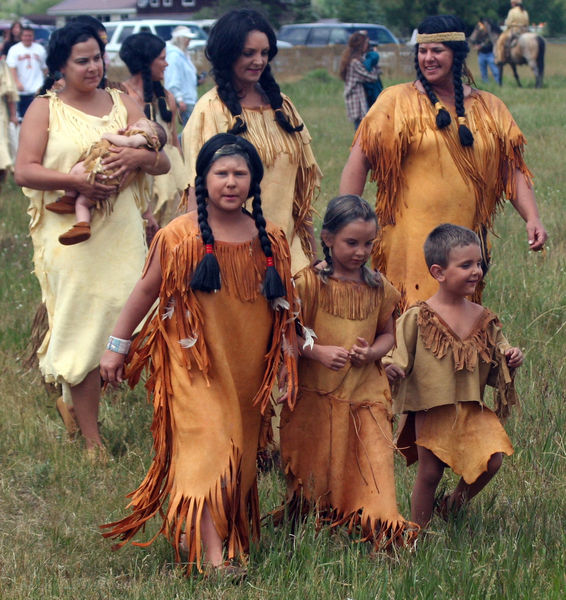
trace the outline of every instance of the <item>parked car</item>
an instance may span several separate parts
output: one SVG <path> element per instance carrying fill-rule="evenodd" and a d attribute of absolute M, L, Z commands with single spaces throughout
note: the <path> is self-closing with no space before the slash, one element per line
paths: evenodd
<path fill-rule="evenodd" d="M 114 62 L 119 53 L 122 43 L 128 36 L 141 32 L 149 32 L 156 35 L 165 41 L 171 40 L 172 32 L 177 26 L 187 26 L 197 37 L 191 40 L 189 48 L 192 50 L 202 47 L 206 45 L 207 35 L 199 25 L 191 21 L 175 20 L 165 20 L 145 19 L 143 20 L 127 20 L 114 22 L 104 23 L 108 36 L 108 42 L 106 46 L 106 52 L 110 61 Z"/>
<path fill-rule="evenodd" d="M 313 23 L 285 25 L 279 30 L 278 38 L 293 45 L 320 46 L 335 44 L 347 44 L 348 40 L 352 33 L 363 30 L 368 34 L 371 45 L 395 44 L 399 46 L 399 41 L 391 31 L 382 25 L 363 23 L 339 23 L 327 22 L 325 23 Z"/>

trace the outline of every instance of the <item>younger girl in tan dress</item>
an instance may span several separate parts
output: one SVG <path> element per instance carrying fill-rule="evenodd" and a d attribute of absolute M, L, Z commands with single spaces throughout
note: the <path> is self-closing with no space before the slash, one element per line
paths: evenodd
<path fill-rule="evenodd" d="M 418 460 L 418 470 L 412 496 L 412 519 L 423 527 L 428 525 L 432 515 L 436 490 L 446 465 L 462 477 L 454 492 L 443 499 L 440 508 L 441 516 L 460 508 L 483 488 L 497 472 L 502 462 L 502 454 L 513 454 L 512 445 L 498 418 L 504 418 L 508 415 L 510 406 L 516 402 L 512 376 L 512 371 L 523 363 L 523 355 L 520 349 L 511 347 L 501 332 L 501 325 L 495 314 L 482 306 L 469 301 L 482 277 L 482 256 L 479 237 L 469 229 L 451 224 L 443 224 L 432 230 L 425 243 L 424 254 L 431 273 L 440 288 L 431 298 L 410 308 L 397 321 L 397 346 L 391 359 L 386 357 L 387 373 L 391 381 L 400 380 L 394 403 L 395 412 L 407 414 L 396 442 L 410 464 Z M 482 401 L 486 384 L 496 388 L 494 413 Z"/>
<path fill-rule="evenodd" d="M 292 517 L 298 517 L 305 509 L 314 508 L 319 518 L 335 526 L 346 523 L 350 532 L 354 530 L 378 549 L 412 539 L 417 531 L 398 512 L 394 482 L 391 399 L 387 377 L 381 366 L 381 359 L 394 345 L 393 311 L 401 296 L 379 273 L 364 266 L 369 257 L 377 231 L 376 217 L 370 206 L 360 196 L 341 196 L 333 199 L 328 205 L 321 236 L 326 262 L 302 270 L 295 276 L 306 334 L 300 349 L 298 402 L 294 412 L 284 408 L 281 419 L 281 453 L 287 480 L 287 499 Z"/>

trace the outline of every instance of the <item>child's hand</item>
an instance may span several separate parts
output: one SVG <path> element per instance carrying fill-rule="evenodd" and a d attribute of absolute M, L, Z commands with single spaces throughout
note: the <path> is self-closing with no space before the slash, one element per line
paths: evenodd
<path fill-rule="evenodd" d="M 336 346 L 330 346 L 314 345 L 315 353 L 314 358 L 320 362 L 326 367 L 332 370 L 338 370 L 342 368 L 346 365 L 349 358 L 349 353 L 345 348 Z"/>
<path fill-rule="evenodd" d="M 505 353 L 507 364 L 510 368 L 518 368 L 523 362 L 524 356 L 521 350 L 516 347 L 507 349 Z"/>
<path fill-rule="evenodd" d="M 378 358 L 373 351 L 368 342 L 364 338 L 358 337 L 357 340 L 358 343 L 353 345 L 349 353 L 349 357 L 352 364 L 357 367 L 360 367 L 366 364 L 373 362 Z"/>
<path fill-rule="evenodd" d="M 390 364 L 385 366 L 385 372 L 390 383 L 392 384 L 401 379 L 405 379 L 405 373 L 403 369 L 394 364 Z"/>
<path fill-rule="evenodd" d="M 100 362 L 100 375 L 104 381 L 114 386 L 118 386 L 123 380 L 123 376 L 125 355 L 110 350 L 106 350 L 103 355 Z"/>

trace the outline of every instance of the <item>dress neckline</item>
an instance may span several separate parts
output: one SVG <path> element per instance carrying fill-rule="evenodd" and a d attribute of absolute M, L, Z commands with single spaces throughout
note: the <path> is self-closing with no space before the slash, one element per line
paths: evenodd
<path fill-rule="evenodd" d="M 106 91 L 110 97 L 112 102 L 112 107 L 108 113 L 104 115 L 100 116 L 91 114 L 84 111 L 72 105 L 67 103 L 55 92 L 48 92 L 48 94 L 55 98 L 60 104 L 66 108 L 71 110 L 84 116 L 94 119 L 100 120 L 104 122 L 109 121 L 116 111 L 117 105 L 115 98 L 108 88 L 104 91 Z"/>
<path fill-rule="evenodd" d="M 472 338 L 477 331 L 481 326 L 486 316 L 490 314 L 490 311 L 484 307 L 482 307 L 482 311 L 480 312 L 471 329 L 466 336 L 462 337 L 456 333 L 448 323 L 443 319 L 439 313 L 435 310 L 425 301 L 419 303 L 420 305 L 425 307 L 428 311 L 434 315 L 439 322 L 453 337 L 461 342 L 464 342 Z"/>

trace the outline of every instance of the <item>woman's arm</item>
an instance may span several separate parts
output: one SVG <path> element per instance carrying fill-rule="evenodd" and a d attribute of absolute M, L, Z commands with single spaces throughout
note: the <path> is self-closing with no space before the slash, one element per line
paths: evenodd
<path fill-rule="evenodd" d="M 161 284 L 161 274 L 159 253 L 154 252 L 146 272 L 135 286 L 120 314 L 112 333 L 113 337 L 125 340 L 130 339 L 136 327 L 146 315 L 158 296 Z M 103 354 L 100 364 L 100 371 L 102 379 L 112 384 L 122 383 L 123 378 L 123 367 L 126 355 L 107 350 Z"/>
<path fill-rule="evenodd" d="M 533 187 L 522 172 L 517 168 L 514 175 L 517 183 L 516 188 L 516 197 L 509 199 L 526 224 L 529 248 L 534 251 L 541 250 L 543 247 L 548 235 L 540 219 L 537 206 Z"/>
<path fill-rule="evenodd" d="M 351 194 L 362 195 L 363 193 L 368 172 L 370 169 L 370 164 L 358 141 L 356 141 L 350 152 L 348 160 L 342 172 L 339 190 L 339 194 Z"/>
<path fill-rule="evenodd" d="M 44 167 L 43 160 L 49 137 L 49 100 L 45 98 L 36 98 L 26 112 L 21 128 L 20 137 L 14 172 L 16 184 L 38 190 L 74 190 L 93 200 L 106 200 L 116 189 L 112 186 L 108 186 L 98 182 L 91 184 L 87 181 L 87 174 L 81 175 L 66 173 Z"/>
<path fill-rule="evenodd" d="M 158 175 L 167 173 L 170 168 L 170 162 L 166 155 L 161 151 L 157 154 L 153 151 L 143 148 L 138 148 L 110 147 L 111 155 L 102 161 L 103 166 L 116 170 L 113 176 L 123 177 L 129 172 L 138 168 L 150 175 Z M 145 118 L 145 115 L 140 107 L 131 97 L 126 94 L 121 94 L 120 97 L 127 110 L 127 122 L 128 126 L 134 123 L 141 118 Z"/>

